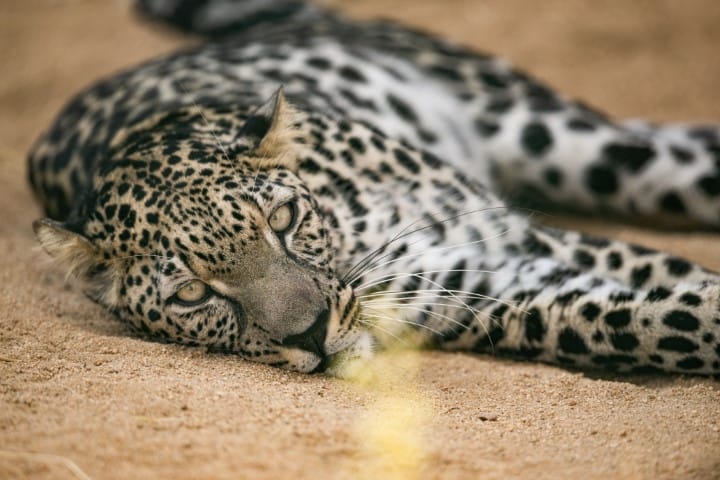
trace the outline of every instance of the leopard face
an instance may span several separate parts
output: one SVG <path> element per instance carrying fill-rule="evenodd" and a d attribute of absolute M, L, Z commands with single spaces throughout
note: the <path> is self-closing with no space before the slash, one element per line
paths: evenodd
<path fill-rule="evenodd" d="M 291 109 L 279 94 L 249 118 L 237 117 L 236 122 L 223 111 L 224 134 L 216 136 L 217 120 L 188 109 L 165 114 L 120 135 L 86 198 L 71 219 L 63 224 L 47 220 L 35 223 L 35 230 L 46 251 L 66 261 L 87 286 L 88 294 L 137 329 L 165 340 L 234 352 L 246 358 L 304 372 L 324 369 L 332 356 L 357 342 L 360 335 L 356 321 L 358 306 L 351 287 L 344 283 L 334 269 L 334 248 L 325 217 L 302 180 L 296 175 L 295 159 L 289 147 Z"/>

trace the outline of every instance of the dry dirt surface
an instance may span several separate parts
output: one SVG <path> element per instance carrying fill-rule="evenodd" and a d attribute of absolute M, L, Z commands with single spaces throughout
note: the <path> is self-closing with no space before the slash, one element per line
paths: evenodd
<path fill-rule="evenodd" d="M 0 413 L 0 478 L 42 479 L 210 479 L 425 478 L 632 479 L 720 478 L 720 381 L 688 377 L 614 377 L 480 356 L 431 352 L 386 354 L 379 358 L 382 381 L 349 382 L 326 377 L 294 374 L 197 349 L 154 343 L 129 335 L 125 328 L 64 283 L 62 272 L 49 265 L 35 245 L 29 223 L 40 215 L 26 184 L 24 158 L 33 140 L 72 93 L 97 78 L 185 44 L 189 41 L 141 23 L 128 14 L 127 2 L 102 0 L 0 0 Z M 715 0 L 596 0 L 358 1 L 327 1 L 359 17 L 386 15 L 506 57 L 560 89 L 622 117 L 645 117 L 655 120 L 711 119 L 720 116 L 720 3 Z M 558 223 L 670 250 L 720 270 L 720 234 L 659 232 L 599 221 L 554 219 Z"/>

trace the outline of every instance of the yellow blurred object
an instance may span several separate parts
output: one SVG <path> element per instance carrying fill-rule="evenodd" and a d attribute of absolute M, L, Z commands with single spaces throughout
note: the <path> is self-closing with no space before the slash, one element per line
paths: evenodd
<path fill-rule="evenodd" d="M 344 366 L 343 377 L 371 393 L 373 401 L 367 408 L 365 414 L 358 419 L 355 431 L 364 470 L 355 473 L 354 478 L 366 479 L 420 479 L 426 458 L 426 432 L 433 408 L 415 387 L 415 377 L 420 369 L 420 358 L 417 353 L 409 350 L 399 351 L 406 343 L 402 332 L 397 332 L 395 346 L 401 348 L 393 348 L 369 360 L 352 361 Z M 397 313 L 387 312 L 388 317 Z"/>

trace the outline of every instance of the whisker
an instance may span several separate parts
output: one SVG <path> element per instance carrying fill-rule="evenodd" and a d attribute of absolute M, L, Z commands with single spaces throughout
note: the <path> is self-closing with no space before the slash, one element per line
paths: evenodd
<path fill-rule="evenodd" d="M 354 289 L 357 292 L 375 287 L 382 284 L 391 282 L 399 279 L 412 277 L 433 282 L 432 280 L 424 276 L 425 274 L 446 272 L 447 270 L 436 271 L 391 273 L 376 277 L 370 281 L 370 280 Z M 488 271 L 476 270 L 477 273 L 484 273 L 491 274 L 498 273 L 495 271 Z M 445 288 L 441 285 L 437 286 L 441 289 Z"/>
<path fill-rule="evenodd" d="M 438 224 L 445 223 L 454 220 L 463 216 L 479 213 L 495 209 L 506 209 L 509 207 L 503 206 L 495 206 L 465 211 L 424 226 L 411 231 L 406 231 L 423 219 L 418 219 L 412 222 L 398 232 L 394 237 L 387 241 L 364 257 L 343 276 L 343 281 L 351 284 L 353 281 L 347 282 L 346 279 L 352 275 L 356 276 L 358 270 L 362 270 L 391 244 L 401 239 L 433 227 Z"/>
<path fill-rule="evenodd" d="M 473 241 L 441 247 L 434 247 L 422 252 L 418 252 L 404 255 L 374 266 L 363 272 L 358 273 L 352 280 L 346 283 L 351 285 L 364 276 L 372 272 L 391 264 L 430 253 L 436 253 L 457 248 L 459 248 L 471 245 L 483 243 L 490 240 L 501 237 L 509 232 L 509 230 L 504 230 L 496 235 Z M 363 288 L 362 286 L 357 288 Z"/>
<path fill-rule="evenodd" d="M 468 308 L 468 310 L 472 312 L 472 308 L 465 302 L 456 295 L 451 291 L 447 289 L 442 285 L 430 279 L 420 276 L 418 278 L 425 278 L 426 281 L 435 286 L 441 289 L 451 297 L 457 299 L 459 303 L 463 305 Z M 474 314 L 474 318 L 476 319 L 487 335 L 490 340 L 490 333 L 487 327 L 477 316 L 477 314 Z M 494 351 L 494 346 L 491 342 L 491 347 Z"/>
<path fill-rule="evenodd" d="M 408 345 L 408 342 L 392 332 L 390 330 L 380 326 L 375 322 L 370 321 L 369 319 L 359 318 L 359 323 L 378 330 L 384 334 L 390 336 L 396 341 L 406 346 Z M 395 320 L 390 317 L 384 317 L 385 319 L 390 320 Z M 373 318 L 381 318 L 377 316 L 373 316 Z"/>
<path fill-rule="evenodd" d="M 382 299 L 386 296 L 388 300 L 408 300 L 428 298 L 437 298 L 439 293 L 446 293 L 445 289 L 419 289 L 410 291 L 400 290 L 393 290 L 376 292 L 356 296 L 362 302 L 371 302 L 377 299 Z M 489 300 L 499 304 L 505 305 L 513 309 L 523 313 L 528 313 L 514 302 L 470 291 L 460 290 L 448 290 L 457 295 L 462 295 L 471 299 Z M 450 300 L 457 301 L 457 299 L 452 297 L 444 297 Z"/>
<path fill-rule="evenodd" d="M 400 318 L 392 317 L 385 315 L 373 313 L 372 315 L 373 317 L 387 320 L 394 322 L 413 326 L 427 330 L 441 337 L 443 333 L 427 325 L 418 322 L 414 322 L 410 320 L 404 318 Z M 375 328 L 375 325 L 372 326 Z"/>
<path fill-rule="evenodd" d="M 355 290 L 358 291 L 373 287 L 378 284 L 402 278 L 420 275 L 443 273 L 455 273 L 459 272 L 468 273 L 477 273 L 492 274 L 497 273 L 496 271 L 475 269 L 440 269 L 436 270 L 430 270 L 415 272 L 403 272 L 391 273 L 380 276 L 357 287 Z"/>
<path fill-rule="evenodd" d="M 422 312 L 445 320 L 454 325 L 461 326 L 466 330 L 470 328 L 470 327 L 464 325 L 459 321 L 453 318 L 430 309 L 422 308 L 426 306 L 437 306 L 448 307 L 467 310 L 474 314 L 479 314 L 484 313 L 471 307 L 465 307 L 461 305 L 457 305 L 436 303 L 425 303 L 419 306 L 415 306 L 411 304 L 378 303 L 371 306 L 373 307 L 398 309 L 402 309 Z"/>

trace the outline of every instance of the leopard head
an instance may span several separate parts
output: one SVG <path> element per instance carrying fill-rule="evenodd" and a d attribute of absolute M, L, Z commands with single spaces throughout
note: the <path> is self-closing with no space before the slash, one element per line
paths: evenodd
<path fill-rule="evenodd" d="M 234 352 L 246 358 L 304 372 L 324 369 L 334 355 L 355 344 L 361 335 L 356 322 L 358 304 L 351 287 L 342 281 L 335 269 L 333 240 L 325 217 L 297 172 L 297 150 L 303 141 L 299 127 L 303 117 L 277 92 L 268 102 L 251 112 L 222 107 L 188 107 L 160 114 L 116 135 L 108 159 L 101 164 L 91 188 L 66 222 L 43 219 L 34 223 L 35 234 L 45 251 L 68 266 L 70 274 L 80 281 L 88 295 L 137 329 L 164 340 Z"/>

